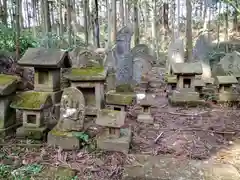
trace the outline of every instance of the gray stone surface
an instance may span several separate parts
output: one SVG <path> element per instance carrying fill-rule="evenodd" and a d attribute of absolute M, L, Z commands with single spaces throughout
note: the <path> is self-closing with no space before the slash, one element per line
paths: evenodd
<path fill-rule="evenodd" d="M 117 34 L 116 46 L 114 52 L 114 56 L 116 60 L 116 85 L 128 84 L 132 82 L 133 66 L 133 57 L 131 53 L 130 52 L 130 48 L 131 38 L 133 34 L 132 30 L 128 27 L 127 26 L 120 29 L 120 30 Z"/>
<path fill-rule="evenodd" d="M 60 119 L 58 123 L 56 128 L 60 131 L 70 131 L 74 130 L 78 131 L 82 130 L 84 124 L 85 112 L 85 99 L 81 91 L 76 88 L 72 87 L 70 87 L 65 89 L 64 90 L 62 96 L 61 102 L 60 113 Z"/>
<path fill-rule="evenodd" d="M 171 43 L 168 49 L 168 59 L 166 65 L 167 73 L 170 74 L 171 65 L 175 63 L 183 63 L 184 61 L 184 44 L 182 39 L 177 39 L 172 42 Z"/>
<path fill-rule="evenodd" d="M 137 54 L 139 52 L 146 53 L 144 54 L 149 54 L 149 49 L 147 45 L 143 44 L 139 44 L 137 45 L 131 49 L 132 54 Z"/>
<path fill-rule="evenodd" d="M 201 62 L 203 70 L 202 78 L 204 79 L 211 78 L 211 69 L 209 61 L 208 55 L 212 48 L 211 43 L 212 42 L 208 40 L 208 38 L 207 34 L 203 34 L 199 36 L 193 49 L 193 58 L 198 61 Z"/>
<path fill-rule="evenodd" d="M 66 67 L 66 68 L 71 66 L 71 63 L 69 59 L 68 54 L 66 51 L 64 51 L 57 49 L 50 49 L 44 48 L 40 47 L 42 48 L 29 48 L 18 62 L 19 65 L 24 66 L 36 67 L 43 68 L 57 68 Z"/>
<path fill-rule="evenodd" d="M 240 175 L 237 169 L 233 166 L 229 164 L 218 163 L 213 161 L 198 161 L 192 160 L 172 158 L 168 156 L 161 156 L 139 155 L 133 155 L 131 154 L 126 162 L 123 175 L 123 180 L 240 180 Z"/>

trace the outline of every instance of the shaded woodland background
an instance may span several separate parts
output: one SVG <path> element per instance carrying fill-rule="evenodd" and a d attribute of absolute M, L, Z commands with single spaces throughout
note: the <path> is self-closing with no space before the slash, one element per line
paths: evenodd
<path fill-rule="evenodd" d="M 182 36 L 185 40 L 186 55 L 187 59 L 192 59 L 192 51 L 194 43 L 198 36 L 204 32 L 208 34 L 209 39 L 215 44 L 215 48 L 210 52 L 210 59 L 226 51 L 232 51 L 232 44 L 234 44 L 234 49 L 239 44 L 238 40 L 240 29 L 239 19 L 240 17 L 240 2 L 237 0 L 117 0 L 119 1 L 111 0 L 0 0 L 0 18 L 2 23 L 0 29 L 0 49 L 5 52 L 16 52 L 16 60 L 20 57 L 28 47 L 51 47 L 71 50 L 75 47 L 82 46 L 87 46 L 93 48 L 100 48 L 111 49 L 114 45 L 117 31 L 123 26 L 128 25 L 134 29 L 133 45 L 141 43 L 148 44 L 152 49 L 152 54 L 157 57 L 157 62 L 161 63 L 166 61 L 166 54 L 170 41 Z"/>

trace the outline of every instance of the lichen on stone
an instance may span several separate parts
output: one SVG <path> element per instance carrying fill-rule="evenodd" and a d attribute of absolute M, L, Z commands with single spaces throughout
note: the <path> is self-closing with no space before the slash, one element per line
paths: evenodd
<path fill-rule="evenodd" d="M 136 94 L 131 92 L 117 92 L 114 90 L 112 90 L 106 93 L 106 101 L 108 104 L 123 105 L 129 105 L 133 102 L 136 97 Z"/>
<path fill-rule="evenodd" d="M 119 111 L 108 109 L 102 109 L 99 113 L 103 116 L 109 116 L 116 117 L 119 113 Z"/>
<path fill-rule="evenodd" d="M 2 74 L 0 74 L 0 86 L 5 86 L 5 85 L 13 83 L 13 82 L 18 80 L 18 77 L 10 75 Z"/>
<path fill-rule="evenodd" d="M 107 74 L 104 68 L 105 67 L 87 67 L 85 68 L 72 68 L 71 72 L 67 74 L 65 74 L 65 77 L 71 80 L 99 80 L 103 80 L 105 79 Z"/>
<path fill-rule="evenodd" d="M 32 91 L 28 91 L 26 92 L 20 93 L 15 96 L 11 104 L 11 107 L 17 109 L 19 109 L 40 110 L 44 108 L 49 98 L 51 99 L 50 94 L 46 92 L 38 92 Z M 53 103 L 50 101 L 52 103 L 48 104 L 50 105 Z"/>

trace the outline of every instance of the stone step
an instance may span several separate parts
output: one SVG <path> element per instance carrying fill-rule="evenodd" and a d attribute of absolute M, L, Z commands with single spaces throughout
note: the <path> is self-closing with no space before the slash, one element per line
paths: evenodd
<path fill-rule="evenodd" d="M 240 175 L 235 167 L 229 164 L 211 163 L 203 163 L 202 161 L 186 160 L 179 159 L 175 158 L 161 156 L 141 155 L 130 155 L 134 160 L 124 166 L 123 180 L 240 180 Z"/>

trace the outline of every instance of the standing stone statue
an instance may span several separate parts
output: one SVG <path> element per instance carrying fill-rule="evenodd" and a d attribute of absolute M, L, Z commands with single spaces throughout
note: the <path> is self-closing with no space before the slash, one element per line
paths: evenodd
<path fill-rule="evenodd" d="M 208 55 L 211 49 L 211 43 L 208 38 L 207 34 L 204 34 L 200 35 L 196 42 L 195 47 L 193 49 L 193 57 L 196 61 L 200 61 L 202 65 L 202 68 L 203 72 L 202 77 L 203 79 L 207 79 L 211 78 L 211 69 L 209 60 Z"/>
<path fill-rule="evenodd" d="M 136 53 L 141 52 L 148 54 L 149 53 L 149 49 L 147 45 L 143 44 L 139 44 L 137 45 L 133 48 L 132 48 L 131 52 L 133 52 L 131 53 L 135 55 Z"/>
<path fill-rule="evenodd" d="M 85 113 L 85 100 L 83 95 L 81 91 L 76 88 L 72 87 L 68 87 L 70 88 L 65 88 L 63 94 L 62 93 L 60 112 L 60 119 L 57 125 L 57 129 L 60 131 L 66 131 L 64 132 L 75 131 L 81 131 L 83 127 L 84 123 Z"/>
<path fill-rule="evenodd" d="M 170 73 L 171 65 L 174 63 L 183 63 L 184 61 L 184 45 L 183 40 L 179 38 L 180 39 L 177 39 L 171 43 L 168 49 L 168 59 L 166 64 L 167 68 L 166 66 L 167 71 L 166 71 L 169 75 Z"/>
<path fill-rule="evenodd" d="M 117 91 L 127 91 L 131 89 L 130 87 L 131 87 L 133 71 L 133 57 L 131 51 L 130 53 L 131 38 L 133 34 L 133 31 L 127 26 L 125 27 L 123 27 L 117 34 L 116 42 L 116 46 L 114 51 L 114 55 L 116 60 L 116 81 Z"/>
<path fill-rule="evenodd" d="M 138 52 L 137 54 L 136 52 L 133 58 L 133 79 L 134 83 L 139 84 L 141 81 L 143 76 L 146 75 L 151 71 L 153 63 L 155 59 L 154 57 L 150 55 L 145 53 L 146 52 Z"/>

